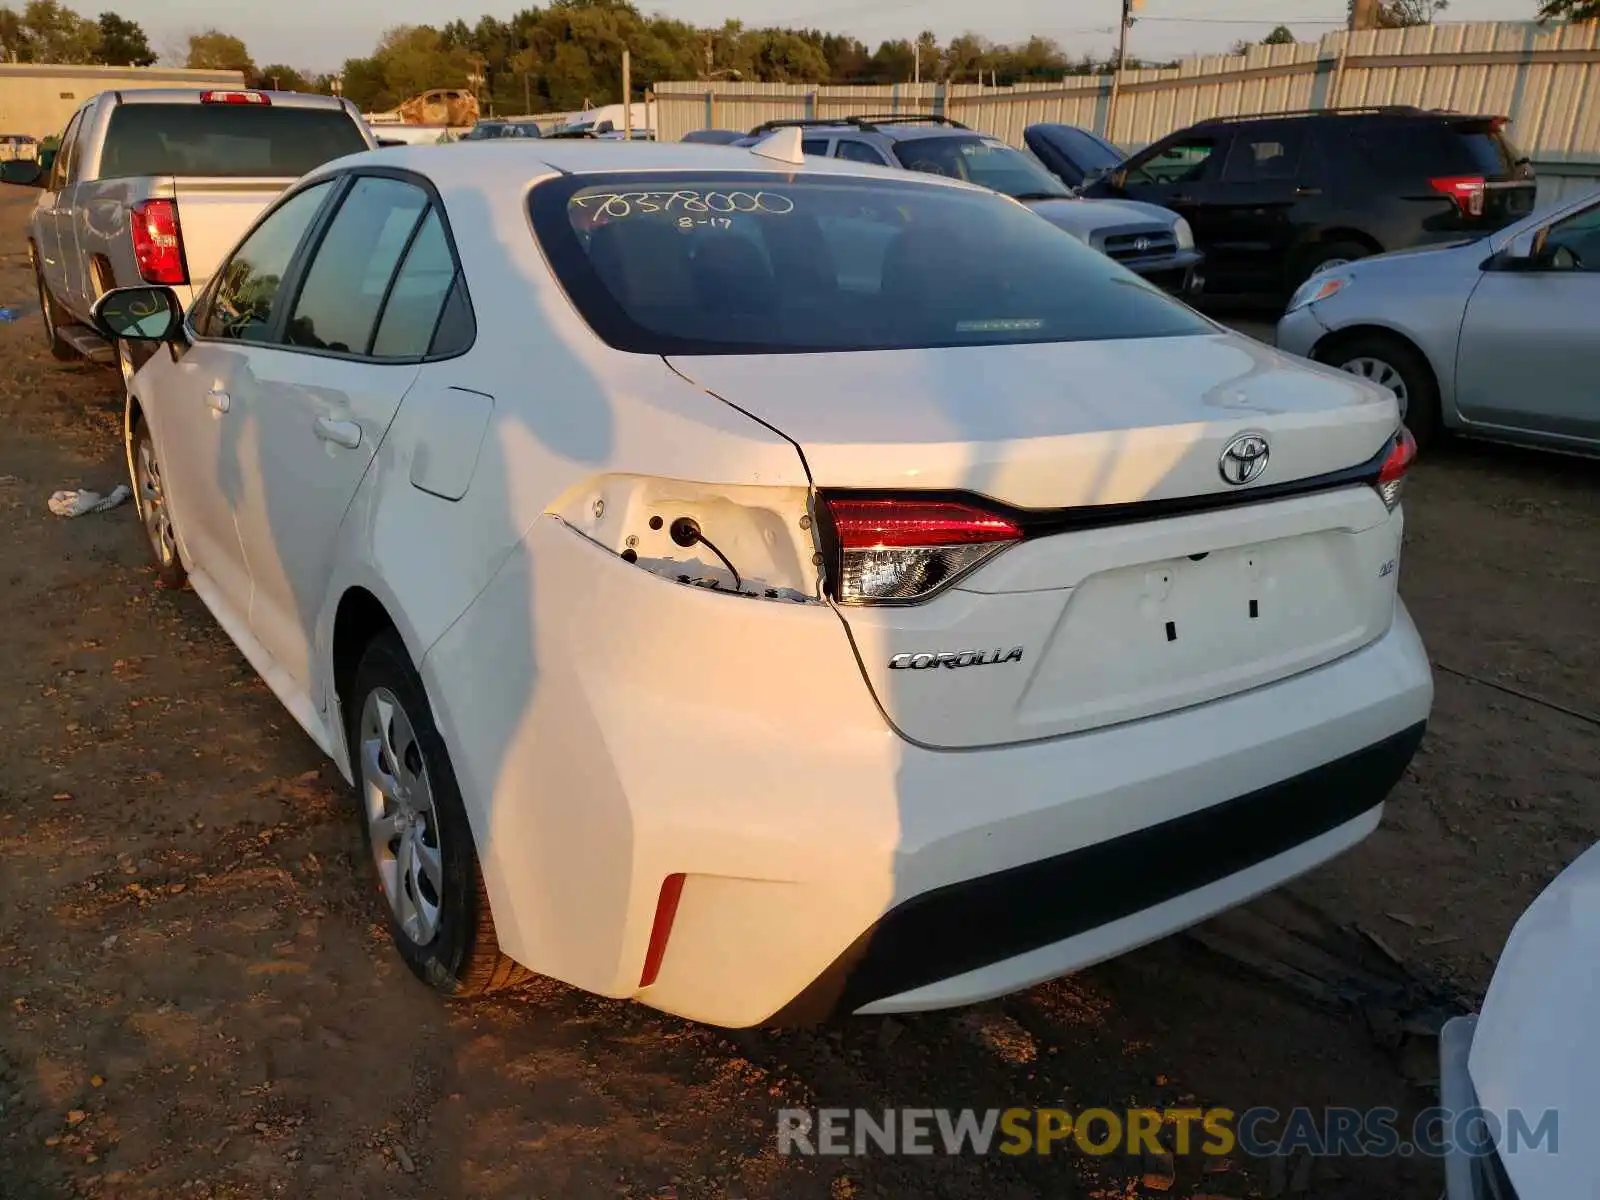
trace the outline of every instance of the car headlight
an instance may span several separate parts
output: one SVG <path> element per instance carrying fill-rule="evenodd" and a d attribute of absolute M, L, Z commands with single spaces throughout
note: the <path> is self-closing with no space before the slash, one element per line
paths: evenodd
<path fill-rule="evenodd" d="M 1175 221 L 1174 230 L 1178 251 L 1187 251 L 1195 248 L 1195 241 L 1192 229 L 1186 219 L 1180 217 Z"/>
<path fill-rule="evenodd" d="M 1352 277 L 1346 274 L 1328 273 L 1313 276 L 1300 286 L 1291 298 L 1285 310 L 1286 314 L 1315 303 L 1328 299 L 1342 291 L 1352 283 Z"/>

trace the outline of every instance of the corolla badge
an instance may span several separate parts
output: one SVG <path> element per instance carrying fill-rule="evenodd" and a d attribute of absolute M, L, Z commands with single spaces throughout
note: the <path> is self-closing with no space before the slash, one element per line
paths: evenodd
<path fill-rule="evenodd" d="M 945 652 L 900 653 L 893 656 L 888 665 L 890 669 L 924 670 L 940 667 L 955 668 L 1003 664 L 1023 661 L 1024 648 L 1020 646 L 1015 646 L 1007 650 L 998 648 L 984 651 L 972 650 Z"/>
<path fill-rule="evenodd" d="M 1219 471 L 1223 480 L 1230 485 L 1245 485 L 1259 478 L 1267 468 L 1270 452 L 1269 444 L 1264 434 L 1248 432 L 1236 436 L 1224 447 L 1219 462 Z"/>

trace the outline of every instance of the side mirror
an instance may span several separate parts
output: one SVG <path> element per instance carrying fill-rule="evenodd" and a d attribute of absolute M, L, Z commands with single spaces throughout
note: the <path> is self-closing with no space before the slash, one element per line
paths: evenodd
<path fill-rule="evenodd" d="M 171 288 L 159 286 L 138 286 L 114 289 L 101 296 L 91 310 L 91 318 L 96 329 L 105 339 L 147 342 L 164 342 L 176 340 L 181 332 L 182 304 Z"/>

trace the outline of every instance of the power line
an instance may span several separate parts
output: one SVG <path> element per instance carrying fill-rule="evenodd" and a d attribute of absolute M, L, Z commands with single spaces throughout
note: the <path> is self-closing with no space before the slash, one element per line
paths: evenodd
<path fill-rule="evenodd" d="M 1141 16 L 1134 18 L 1137 25 L 1149 22 L 1195 24 L 1260 25 L 1303 25 L 1312 24 L 1346 26 L 1348 18 L 1302 18 L 1296 17 L 1285 20 L 1255 17 L 1250 18 L 1198 17 L 1187 18 L 1183 17 Z"/>

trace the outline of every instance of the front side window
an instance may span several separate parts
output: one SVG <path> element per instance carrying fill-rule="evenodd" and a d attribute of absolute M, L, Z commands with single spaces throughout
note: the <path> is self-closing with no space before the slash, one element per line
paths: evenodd
<path fill-rule="evenodd" d="M 297 193 L 271 212 L 237 249 L 220 272 L 209 306 L 203 315 L 204 327 L 196 329 L 200 336 L 254 342 L 266 341 L 282 305 L 282 282 L 300 244 L 331 191 L 332 181 L 322 181 Z"/>
<path fill-rule="evenodd" d="M 618 349 L 655 354 L 830 352 L 1158 337 L 1212 333 L 1213 327 L 1183 306 L 1016 203 L 982 192 L 897 179 L 723 173 L 639 175 L 568 176 L 541 184 L 531 194 L 534 228 L 558 280 L 595 333 Z"/>
<path fill-rule="evenodd" d="M 894 153 L 906 168 L 970 182 L 1018 199 L 1068 197 L 1071 193 L 1036 160 L 1001 142 L 975 137 L 930 137 L 912 139 L 895 144 Z"/>
<path fill-rule="evenodd" d="M 313 256 L 284 337 L 289 345 L 350 354 L 367 354 L 390 280 L 428 204 L 428 195 L 416 185 L 385 177 L 366 177 L 355 180 Z"/>
<path fill-rule="evenodd" d="M 821 139 L 809 138 L 802 140 L 802 153 L 809 156 L 826 156 L 828 152 L 828 139 Z"/>
<path fill-rule="evenodd" d="M 1146 157 L 1139 158 L 1128 170 L 1128 183 L 1165 184 L 1198 181 L 1204 174 L 1208 163 L 1216 148 L 1216 140 L 1209 138 L 1193 138 L 1173 143 Z"/>
<path fill-rule="evenodd" d="M 1551 269 L 1600 273 L 1600 203 L 1565 219 L 1551 227 L 1545 239 L 1544 250 Z"/>

